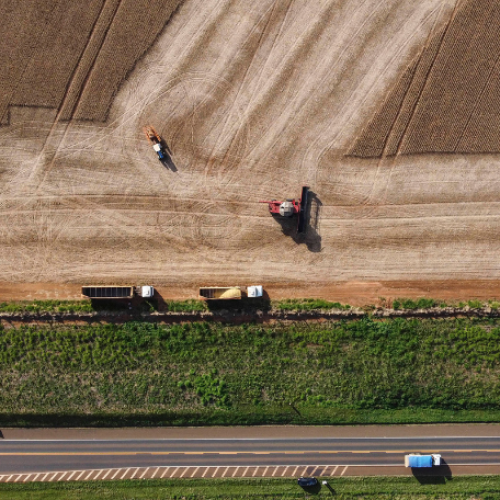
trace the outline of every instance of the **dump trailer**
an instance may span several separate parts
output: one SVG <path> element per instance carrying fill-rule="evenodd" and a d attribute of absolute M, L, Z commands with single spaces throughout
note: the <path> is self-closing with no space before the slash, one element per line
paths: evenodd
<path fill-rule="evenodd" d="M 138 287 L 127 285 L 109 285 L 97 286 L 90 285 L 86 286 L 82 286 L 82 297 L 93 299 L 130 299 L 136 296 L 147 298 L 154 296 L 154 288 L 151 286 L 136 286 Z"/>
<path fill-rule="evenodd" d="M 303 186 L 302 189 L 301 196 L 298 200 L 292 199 L 287 199 L 284 201 L 273 200 L 269 201 L 260 201 L 260 203 L 267 203 L 270 214 L 274 217 L 291 217 L 297 214 L 297 232 L 302 233 L 306 230 L 307 222 L 307 207 L 309 195 L 309 186 Z"/>
<path fill-rule="evenodd" d="M 416 468 L 426 468 L 441 465 L 441 455 L 437 454 L 424 455 L 416 454 L 405 455 L 404 464 L 405 462 L 405 467 Z"/>
<path fill-rule="evenodd" d="M 200 297 L 205 300 L 236 300 L 241 299 L 242 295 L 241 288 L 239 287 L 201 287 L 199 291 Z"/>

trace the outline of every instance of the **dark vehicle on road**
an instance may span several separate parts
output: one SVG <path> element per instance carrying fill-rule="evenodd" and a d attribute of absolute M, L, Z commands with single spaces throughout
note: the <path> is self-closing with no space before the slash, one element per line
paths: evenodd
<path fill-rule="evenodd" d="M 312 487 L 318 485 L 318 480 L 314 477 L 300 477 L 298 480 L 298 485 L 302 487 Z"/>

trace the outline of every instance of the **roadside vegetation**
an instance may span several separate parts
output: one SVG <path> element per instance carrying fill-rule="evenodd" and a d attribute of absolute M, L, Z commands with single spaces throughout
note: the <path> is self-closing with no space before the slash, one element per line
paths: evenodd
<path fill-rule="evenodd" d="M 495 300 L 483 301 L 475 299 L 464 302 L 448 302 L 436 299 L 423 297 L 418 299 L 402 298 L 395 299 L 391 302 L 383 298 L 378 301 L 383 305 L 367 305 L 362 308 L 356 308 L 350 305 L 318 299 L 287 299 L 276 301 L 271 301 L 263 299 L 244 299 L 240 301 L 216 301 L 209 303 L 198 299 L 160 301 L 155 298 L 138 302 L 99 301 L 81 300 L 74 301 L 56 300 L 41 300 L 0 303 L 0 313 L 40 314 L 53 313 L 87 313 L 109 311 L 124 311 L 135 313 L 151 313 L 156 311 L 178 313 L 200 313 L 210 311 L 214 312 L 222 310 L 257 310 L 281 312 L 340 311 L 363 310 L 366 315 L 382 307 L 399 311 L 412 311 L 420 309 L 444 308 L 469 309 L 475 310 L 487 308 L 497 312 L 500 308 L 500 302 Z"/>
<path fill-rule="evenodd" d="M 119 325 L 113 324 L 25 326 L 0 328 L 0 424 L 5 425 L 189 425 L 298 423 L 305 424 L 458 421 L 500 421 L 500 319 L 462 319 L 440 320 L 394 319 L 379 321 L 366 317 L 360 320 L 317 322 L 278 322 L 269 326 L 245 324 L 237 326 L 217 323 L 194 322 L 170 325 L 136 322 Z"/>
<path fill-rule="evenodd" d="M 415 477 L 378 477 L 348 478 L 336 477 L 327 479 L 332 489 L 323 485 L 319 491 L 307 493 L 299 487 L 294 479 L 191 479 L 127 481 L 116 481 L 61 483 L 0 484 L 0 499 L 19 500 L 71 500 L 120 499 L 149 500 L 155 499 L 170 500 L 221 500 L 272 499 L 335 498 L 341 500 L 349 499 L 406 500 L 428 500 L 437 498 L 441 500 L 489 500 L 498 499 L 500 495 L 500 476 L 459 476 L 452 479 L 441 477 L 420 478 L 421 483 Z"/>

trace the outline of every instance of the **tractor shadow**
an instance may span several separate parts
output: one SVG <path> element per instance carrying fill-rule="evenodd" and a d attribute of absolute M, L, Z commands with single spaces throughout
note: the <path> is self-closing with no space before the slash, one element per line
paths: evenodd
<path fill-rule="evenodd" d="M 426 470 L 421 469 L 417 468 L 412 468 L 411 472 L 418 482 L 423 485 L 430 484 L 444 484 L 448 481 L 453 479 L 452 473 L 450 468 L 442 458 L 441 465 L 437 467 L 433 467 Z"/>
<path fill-rule="evenodd" d="M 321 251 L 321 237 L 319 233 L 319 222 L 322 203 L 316 193 L 309 191 L 309 197 L 308 202 L 305 208 L 306 228 L 303 233 L 297 233 L 297 217 L 295 216 L 290 218 L 278 216 L 272 216 L 281 226 L 282 231 L 284 235 L 291 238 L 297 244 L 305 244 L 309 251 L 317 253 Z"/>
<path fill-rule="evenodd" d="M 164 151 L 165 155 L 165 159 L 161 160 L 160 161 L 164 167 L 168 168 L 169 169 L 173 172 L 177 172 L 178 170 L 172 158 L 172 152 L 169 147 L 168 145 L 162 137 L 161 141 L 161 145 Z"/>

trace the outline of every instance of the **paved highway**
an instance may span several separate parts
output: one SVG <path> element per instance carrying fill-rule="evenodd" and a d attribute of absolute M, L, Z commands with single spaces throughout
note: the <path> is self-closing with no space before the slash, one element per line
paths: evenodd
<path fill-rule="evenodd" d="M 441 453 L 446 465 L 500 465 L 500 437 L 449 437 L 422 437 L 334 438 L 328 437 L 322 438 L 238 439 L 123 439 L 89 440 L 27 440 L 7 439 L 0 441 L 0 474 L 12 473 L 101 468 L 171 466 L 176 467 L 306 465 L 372 465 L 402 466 L 404 454 L 411 452 L 430 453 Z"/>

